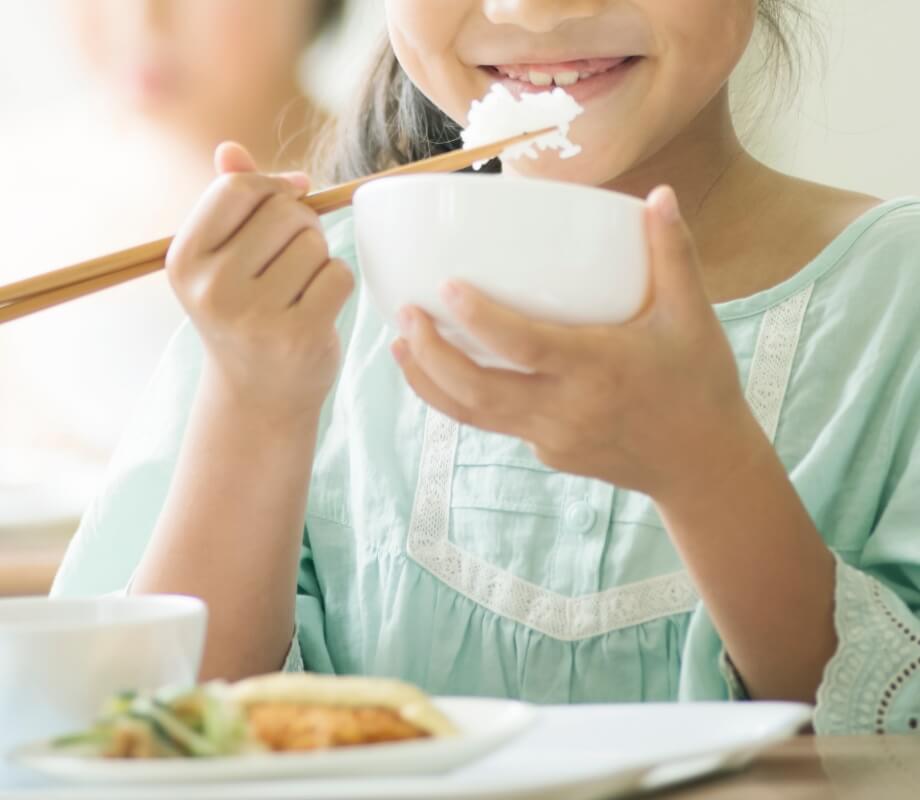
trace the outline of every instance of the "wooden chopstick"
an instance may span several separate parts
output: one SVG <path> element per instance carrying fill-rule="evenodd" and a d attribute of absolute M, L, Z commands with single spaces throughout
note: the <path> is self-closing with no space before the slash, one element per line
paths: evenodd
<path fill-rule="evenodd" d="M 6 304 L 27 299 L 50 291 L 54 291 L 69 285 L 75 285 L 90 279 L 121 271 L 130 267 L 163 259 L 174 237 L 167 237 L 131 248 L 99 257 L 67 267 L 47 272 L 0 287 L 0 304 Z"/>
<path fill-rule="evenodd" d="M 0 324 L 16 319 L 162 269 L 172 236 L 8 284 L 0 287 Z M 497 157 L 508 147 L 539 137 L 555 129 L 546 128 L 467 150 L 458 150 L 387 170 L 307 195 L 301 200 L 321 215 L 349 205 L 357 189 L 371 181 L 394 175 L 451 172 L 466 168 L 477 162 Z"/>
<path fill-rule="evenodd" d="M 86 280 L 62 285 L 58 287 L 34 294 L 19 300 L 0 306 L 0 324 L 24 317 L 29 315 L 140 277 L 159 271 L 164 266 L 161 258 L 111 271 Z"/>

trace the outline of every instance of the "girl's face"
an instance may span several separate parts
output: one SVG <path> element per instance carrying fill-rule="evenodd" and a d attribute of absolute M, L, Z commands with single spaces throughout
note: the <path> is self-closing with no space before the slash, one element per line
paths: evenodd
<path fill-rule="evenodd" d="M 572 126 L 571 139 L 583 147 L 583 155 L 567 161 L 545 156 L 534 163 L 526 159 L 510 163 L 512 171 L 599 185 L 613 181 L 654 155 L 708 111 L 719 107 L 728 78 L 748 45 L 755 24 L 758 0 L 386 0 L 389 32 L 396 53 L 408 75 L 427 96 L 454 119 L 464 124 L 471 101 L 484 95 L 493 82 L 500 81 L 516 92 L 546 90 L 562 84 L 586 110 Z"/>
<path fill-rule="evenodd" d="M 309 36 L 316 0 L 116 0 L 69 0 L 71 14 L 83 50 L 91 65 L 121 100 L 138 111 L 160 118 L 218 115 L 249 106 L 253 100 L 272 91 L 280 81 L 291 83 L 298 57 Z"/>

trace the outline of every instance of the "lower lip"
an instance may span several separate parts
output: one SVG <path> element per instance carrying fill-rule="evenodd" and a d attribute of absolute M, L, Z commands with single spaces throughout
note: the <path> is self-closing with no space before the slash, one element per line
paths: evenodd
<path fill-rule="evenodd" d="M 620 86 L 628 76 L 644 59 L 640 57 L 632 57 L 613 68 L 580 80 L 569 86 L 561 87 L 578 102 L 582 104 L 602 95 L 609 93 Z M 492 67 L 481 67 L 493 80 L 501 83 L 513 93 L 517 94 L 526 92 L 535 93 L 550 91 L 558 87 L 554 85 L 546 86 L 537 86 L 531 83 L 507 77 Z"/>

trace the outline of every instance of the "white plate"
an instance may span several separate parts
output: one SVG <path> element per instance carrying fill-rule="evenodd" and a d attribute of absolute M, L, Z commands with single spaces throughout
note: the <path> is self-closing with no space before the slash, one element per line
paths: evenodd
<path fill-rule="evenodd" d="M 386 744 L 359 746 L 299 754 L 273 754 L 197 759 L 109 759 L 98 757 L 63 755 L 46 741 L 23 746 L 14 751 L 10 758 L 14 763 L 56 777 L 78 782 L 132 784 L 169 783 L 190 783 L 288 778 L 355 777 L 432 774 L 450 770 L 492 751 L 532 723 L 537 714 L 533 706 L 513 701 L 477 698 L 438 698 L 435 703 L 461 730 L 460 736 Z"/>
<path fill-rule="evenodd" d="M 241 782 L 201 783 L 106 786 L 53 783 L 35 774 L 0 775 L 0 800 L 233 800 L 519 800 L 524 797 L 545 800 L 605 800 L 648 791 L 727 770 L 741 769 L 769 746 L 791 736 L 811 721 L 812 709 L 805 705 L 780 703 L 708 703 L 559 706 L 539 707 L 535 725 L 489 755 L 442 775 L 431 776 L 310 778 Z M 505 704 L 500 702 L 492 707 L 501 714 Z"/>

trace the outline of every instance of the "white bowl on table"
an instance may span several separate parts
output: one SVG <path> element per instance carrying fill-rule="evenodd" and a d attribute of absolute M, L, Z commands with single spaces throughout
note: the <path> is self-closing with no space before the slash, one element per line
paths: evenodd
<path fill-rule="evenodd" d="M 355 232 L 358 258 L 364 282 L 381 315 L 395 328 L 398 311 L 406 305 L 418 305 L 434 317 L 440 333 L 484 366 L 512 366 L 460 330 L 439 297 L 439 289 L 448 279 L 459 279 L 476 286 L 491 297 L 537 319 L 570 325 L 615 324 L 627 321 L 641 310 L 648 292 L 649 272 L 643 202 L 624 194 L 568 183 L 493 175 L 441 174 L 391 177 L 368 183 L 354 197 Z"/>
<path fill-rule="evenodd" d="M 178 596 L 105 596 L 90 598 L 17 598 L 0 600 L 0 761 L 18 744 L 80 730 L 94 720 L 106 698 L 122 690 L 158 688 L 169 684 L 192 684 L 196 680 L 202 654 L 206 625 L 205 603 L 195 598 Z"/>

